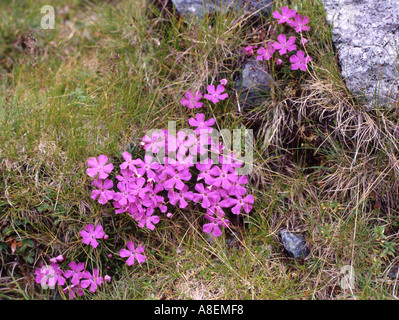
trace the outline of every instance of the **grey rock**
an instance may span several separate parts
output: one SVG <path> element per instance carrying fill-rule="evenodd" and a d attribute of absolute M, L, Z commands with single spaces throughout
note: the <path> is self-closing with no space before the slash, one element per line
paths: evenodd
<path fill-rule="evenodd" d="M 310 251 L 306 244 L 306 240 L 304 236 L 299 234 L 292 233 L 285 229 L 281 229 L 283 230 L 280 230 L 280 234 L 284 247 L 287 252 L 289 256 L 299 259 L 300 258 L 304 258 L 309 255 Z"/>
<path fill-rule="evenodd" d="M 333 40 L 338 52 L 338 57 L 342 71 L 342 75 L 346 82 L 347 87 L 357 96 L 364 99 L 365 104 L 372 108 L 377 103 L 391 106 L 399 97 L 399 0 L 323 0 L 328 23 L 332 26 Z"/>
<path fill-rule="evenodd" d="M 261 10 L 254 16 L 266 15 L 270 14 L 272 4 L 273 0 L 206 0 L 172 0 L 173 3 L 178 13 L 183 15 L 187 17 L 193 16 L 202 17 L 208 13 L 219 12 L 226 12 L 232 9 L 239 9 L 243 8 L 247 11 L 255 12 L 253 11 Z"/>
<path fill-rule="evenodd" d="M 261 61 L 255 60 L 248 60 L 244 65 L 239 78 L 236 82 L 236 90 L 238 95 L 238 99 L 241 110 L 242 111 L 246 112 L 262 104 L 270 95 L 271 88 L 272 86 L 277 87 L 277 83 L 274 82 L 272 78 L 268 73 L 265 66 Z"/>

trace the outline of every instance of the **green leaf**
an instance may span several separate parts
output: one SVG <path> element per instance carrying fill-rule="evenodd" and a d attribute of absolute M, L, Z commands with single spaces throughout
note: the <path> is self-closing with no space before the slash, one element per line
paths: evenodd
<path fill-rule="evenodd" d="M 7 247 L 6 243 L 0 242 L 0 253 L 2 250 L 6 250 L 7 248 Z"/>
<path fill-rule="evenodd" d="M 44 203 L 39 206 L 37 208 L 39 212 L 44 212 L 42 211 L 49 210 L 51 208 L 50 205 L 46 204 L 48 203 Z"/>

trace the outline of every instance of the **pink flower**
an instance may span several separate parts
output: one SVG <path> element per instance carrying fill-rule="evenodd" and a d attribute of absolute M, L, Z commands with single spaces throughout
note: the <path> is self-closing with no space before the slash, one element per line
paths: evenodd
<path fill-rule="evenodd" d="M 305 38 L 301 38 L 300 43 L 300 44 L 304 45 L 308 43 L 308 40 Z"/>
<path fill-rule="evenodd" d="M 80 262 L 76 263 L 72 260 L 69 264 L 70 269 L 66 270 L 64 273 L 65 278 L 72 278 L 71 283 L 76 286 L 80 284 L 80 279 L 90 277 L 90 273 L 88 271 L 84 271 L 85 265 L 83 262 Z"/>
<path fill-rule="evenodd" d="M 177 136 L 171 135 L 169 135 L 167 139 L 167 144 L 168 152 L 173 152 L 177 151 L 181 154 L 185 154 L 188 148 L 192 146 L 195 141 L 195 135 L 191 133 L 192 134 L 189 134 L 183 130 L 179 130 L 176 135 Z"/>
<path fill-rule="evenodd" d="M 104 276 L 104 281 L 109 282 L 111 281 L 111 276 L 107 275 Z"/>
<path fill-rule="evenodd" d="M 236 199 L 232 198 L 228 198 L 222 201 L 221 201 L 220 205 L 223 207 L 228 207 L 233 206 L 231 210 L 232 210 L 232 213 L 236 214 L 240 214 L 242 207 L 246 213 L 249 213 L 252 209 L 252 205 L 254 202 L 254 197 L 251 195 L 249 195 L 244 198 L 240 198 L 242 197 Z"/>
<path fill-rule="evenodd" d="M 311 59 L 311 57 L 307 56 L 305 58 L 305 53 L 302 51 L 300 50 L 295 53 L 297 54 L 290 57 L 290 62 L 292 63 L 291 68 L 293 70 L 297 70 L 298 68 L 303 71 L 306 71 L 307 69 L 307 64 Z"/>
<path fill-rule="evenodd" d="M 133 173 L 136 172 L 136 168 L 134 172 L 130 170 L 128 169 L 120 169 L 121 175 L 116 175 L 116 179 L 120 181 L 121 182 L 128 182 L 136 175 Z"/>
<path fill-rule="evenodd" d="M 58 255 L 57 257 L 49 259 L 51 261 L 49 262 L 55 263 L 62 262 L 64 259 L 62 255 Z"/>
<path fill-rule="evenodd" d="M 246 194 L 247 190 L 248 189 L 242 186 L 248 183 L 248 178 L 244 175 L 243 175 L 239 177 L 237 181 L 232 182 L 230 186 L 227 188 L 229 195 L 233 195 L 239 198 Z"/>
<path fill-rule="evenodd" d="M 188 204 L 187 200 L 192 200 L 193 198 L 193 192 L 188 190 L 190 189 L 186 186 L 179 192 L 178 192 L 174 190 L 173 189 L 169 190 L 168 195 L 169 200 L 172 205 L 176 205 L 179 201 L 179 208 L 185 208 Z"/>
<path fill-rule="evenodd" d="M 141 176 L 143 176 L 145 172 L 146 173 L 148 178 L 154 178 L 156 174 L 154 173 L 160 170 L 160 164 L 156 162 L 152 162 L 153 158 L 149 155 L 145 155 L 144 160 L 144 161 L 140 159 L 136 159 L 134 163 L 136 164 L 137 170 L 137 174 Z"/>
<path fill-rule="evenodd" d="M 159 216 L 155 215 L 153 215 L 154 209 L 155 208 L 151 207 L 146 210 L 146 214 L 138 221 L 138 226 L 142 228 L 145 226 L 149 229 L 152 230 L 156 229 L 155 228 L 154 224 L 155 224 L 159 223 L 160 219 Z"/>
<path fill-rule="evenodd" d="M 143 205 L 147 207 L 156 207 L 158 204 L 163 202 L 165 198 L 157 194 L 164 189 L 163 185 L 161 184 L 156 184 L 154 188 L 152 189 L 153 188 L 148 189 L 143 198 Z"/>
<path fill-rule="evenodd" d="M 133 197 L 129 196 L 129 194 L 134 196 L 138 196 L 138 197 L 143 198 L 146 192 L 149 191 L 150 187 L 146 185 L 146 179 L 142 177 L 140 177 L 128 184 L 128 193 L 127 197 L 128 201 L 132 203 L 136 201 L 137 197 Z"/>
<path fill-rule="evenodd" d="M 266 44 L 266 50 L 264 47 L 260 47 L 257 51 L 257 60 L 269 60 L 272 56 L 276 49 L 274 48 L 270 42 Z"/>
<path fill-rule="evenodd" d="M 140 221 L 145 215 L 146 209 L 142 207 L 140 199 L 138 199 L 137 203 L 130 203 L 128 208 L 128 212 L 132 218 L 136 220 L 136 221 Z"/>
<path fill-rule="evenodd" d="M 277 50 L 279 50 L 279 54 L 282 55 L 290 51 L 292 51 L 296 49 L 295 40 L 296 39 L 295 37 L 291 37 L 287 40 L 285 34 L 280 34 L 277 38 L 279 42 L 277 42 L 273 43 L 273 47 Z"/>
<path fill-rule="evenodd" d="M 49 266 L 48 266 L 41 264 L 41 268 L 37 268 L 35 271 L 36 276 L 35 279 L 36 283 L 40 283 L 43 289 L 47 289 L 48 287 L 52 289 L 54 289 L 56 284 L 61 285 L 61 286 L 65 284 L 65 278 L 63 277 L 63 273 L 62 271 L 57 264 L 53 263 Z"/>
<path fill-rule="evenodd" d="M 95 248 L 99 245 L 96 239 L 100 239 L 104 237 L 105 234 L 103 230 L 103 227 L 100 225 L 95 226 L 91 224 L 90 224 L 83 228 L 85 229 L 80 231 L 81 236 L 83 237 L 82 242 L 83 243 L 87 245 L 91 244 L 90 245 Z"/>
<path fill-rule="evenodd" d="M 299 14 L 297 14 L 294 19 L 296 21 L 289 21 L 290 25 L 295 28 L 296 33 L 297 32 L 308 31 L 310 30 L 310 26 L 304 26 L 309 23 L 310 19 L 306 16 L 303 17 L 303 16 Z"/>
<path fill-rule="evenodd" d="M 192 133 L 188 134 L 185 132 L 181 130 L 177 132 L 176 146 L 176 150 L 178 150 L 178 153 L 184 155 L 185 155 L 188 149 L 192 147 L 194 143 L 196 138 L 194 134 Z"/>
<path fill-rule="evenodd" d="M 220 226 L 226 227 L 230 224 L 228 220 L 223 218 L 221 214 L 216 214 L 216 216 L 217 217 L 206 214 L 204 218 L 210 221 L 210 223 L 204 224 L 203 227 L 203 231 L 206 233 L 212 233 L 215 237 L 219 237 L 222 233 Z"/>
<path fill-rule="evenodd" d="M 145 261 L 146 257 L 141 253 L 143 253 L 145 249 L 144 245 L 139 245 L 136 250 L 133 241 L 129 241 L 126 245 L 128 249 L 121 249 L 119 252 L 120 256 L 124 258 L 128 257 L 127 261 L 126 262 L 128 266 L 134 265 L 133 264 L 136 259 L 138 263 L 142 263 Z"/>
<path fill-rule="evenodd" d="M 177 161 L 181 164 L 187 167 L 190 167 L 194 165 L 194 160 L 193 155 L 190 154 L 186 156 L 185 154 L 179 153 L 177 155 Z"/>
<path fill-rule="evenodd" d="M 211 215 L 215 214 L 218 215 L 225 216 L 225 213 L 220 204 L 220 202 L 218 202 L 207 208 L 207 215 L 213 216 Z"/>
<path fill-rule="evenodd" d="M 122 153 L 122 157 L 124 158 L 125 162 L 124 162 L 120 165 L 120 169 L 126 170 L 127 169 L 128 169 L 133 172 L 137 171 L 136 170 L 135 165 L 134 167 L 132 156 L 129 152 L 126 151 Z"/>
<path fill-rule="evenodd" d="M 210 119 L 205 121 L 205 115 L 201 113 L 198 113 L 195 118 L 190 118 L 189 120 L 189 124 L 194 127 L 198 127 L 193 131 L 197 134 L 204 133 L 211 133 L 213 129 L 213 128 L 209 127 L 211 126 L 215 123 L 215 119 L 211 118 Z"/>
<path fill-rule="evenodd" d="M 213 162 L 209 157 L 204 164 L 200 162 L 196 164 L 196 168 L 201 172 L 198 174 L 197 181 L 204 179 L 205 183 L 210 185 L 211 184 L 212 184 L 214 178 L 220 174 L 220 168 L 216 166 L 213 166 Z"/>
<path fill-rule="evenodd" d="M 115 213 L 116 214 L 122 213 L 127 211 L 129 207 L 129 205 L 127 202 L 125 205 L 121 205 L 118 201 L 114 201 L 113 204 L 115 208 L 116 208 Z"/>
<path fill-rule="evenodd" d="M 203 145 L 201 144 L 202 140 L 204 141 L 205 139 L 202 139 L 195 134 L 192 133 L 186 136 L 185 132 L 184 134 L 184 138 L 185 137 L 181 142 L 178 141 L 178 145 L 180 143 L 180 146 L 178 150 L 178 158 L 180 154 L 180 156 L 185 156 L 187 153 L 188 150 L 190 155 L 196 156 L 199 152 L 205 153 Z M 179 135 L 180 130 L 177 134 Z"/>
<path fill-rule="evenodd" d="M 196 203 L 197 202 L 201 201 L 201 204 L 202 208 L 208 208 L 219 199 L 220 199 L 220 196 L 215 191 L 211 191 L 209 188 L 205 188 L 203 184 L 199 183 L 195 185 L 195 190 L 199 193 L 194 193 L 193 195 L 193 199 Z"/>
<path fill-rule="evenodd" d="M 112 163 L 108 164 L 105 164 L 108 162 L 108 158 L 104 155 L 99 155 L 98 159 L 94 158 L 90 158 L 88 161 L 88 165 L 89 167 L 86 172 L 90 177 L 94 177 L 98 172 L 98 177 L 101 179 L 106 179 L 111 171 L 113 170 L 113 165 Z"/>
<path fill-rule="evenodd" d="M 282 11 L 281 15 L 278 11 L 273 12 L 272 14 L 275 19 L 278 19 L 278 22 L 279 24 L 289 22 L 289 19 L 294 17 L 296 13 L 297 12 L 293 9 L 289 9 L 288 7 L 284 6 L 283 8 L 282 6 Z"/>
<path fill-rule="evenodd" d="M 216 159 L 217 158 L 212 158 L 217 155 L 220 160 L 220 156 L 222 156 L 223 152 L 223 151 L 225 148 L 225 146 L 221 143 L 218 141 L 216 144 L 213 138 L 211 141 L 210 149 L 209 147 L 209 149 L 211 153 L 212 159 Z"/>
<path fill-rule="evenodd" d="M 126 182 L 120 182 L 117 184 L 117 188 L 118 188 L 120 192 L 114 192 L 114 196 L 113 199 L 118 202 L 118 206 L 125 206 L 129 204 L 127 203 L 133 202 L 136 200 L 137 190 L 137 182 L 142 182 L 142 180 L 146 181 L 145 180 L 144 178 L 140 178 L 133 182 L 130 183 Z"/>
<path fill-rule="evenodd" d="M 250 45 L 248 45 L 248 46 L 244 48 L 244 50 L 246 54 L 246 55 L 250 56 L 254 54 L 254 49 L 258 48 L 256 47 L 254 47 Z"/>
<path fill-rule="evenodd" d="M 93 186 L 94 186 L 99 189 L 92 190 L 91 197 L 94 200 L 96 200 L 98 196 L 98 201 L 100 204 L 104 204 L 113 199 L 114 195 L 114 191 L 110 190 L 107 190 L 113 187 L 113 183 L 112 181 L 107 179 L 108 180 L 95 179 L 93 182 Z"/>
<path fill-rule="evenodd" d="M 193 155 L 195 157 L 199 154 L 203 155 L 207 153 L 208 151 L 208 147 L 212 140 L 211 136 L 208 133 L 213 130 L 212 128 L 208 128 L 204 130 L 208 132 L 206 132 L 201 134 L 201 133 L 195 135 L 194 139 L 193 144 L 189 149 L 189 154 Z M 196 131 L 201 131 L 201 129 L 200 129 Z"/>
<path fill-rule="evenodd" d="M 176 189 L 181 190 L 183 189 L 185 185 L 183 181 L 189 181 L 191 178 L 191 174 L 188 168 L 182 167 L 181 169 L 177 168 L 173 168 L 172 166 L 167 166 L 164 172 L 169 177 L 164 183 L 164 187 L 167 191 L 175 187 Z"/>
<path fill-rule="evenodd" d="M 70 285 L 72 286 L 68 286 L 65 288 L 63 290 L 64 293 L 68 293 L 70 299 L 74 299 L 76 297 L 76 293 L 79 296 L 83 296 L 84 294 L 84 292 L 80 285 Z"/>
<path fill-rule="evenodd" d="M 190 90 L 185 93 L 185 97 L 188 99 L 182 98 L 181 100 L 181 104 L 184 106 L 186 106 L 191 109 L 196 108 L 201 108 L 202 106 L 202 102 L 198 102 L 202 97 L 202 93 L 200 92 L 196 92 L 194 93 Z"/>
<path fill-rule="evenodd" d="M 220 84 L 223 86 L 225 86 L 227 83 L 228 82 L 227 79 L 224 78 L 220 80 Z"/>
<path fill-rule="evenodd" d="M 90 291 L 94 293 L 97 290 L 98 286 L 101 286 L 103 282 L 103 278 L 101 277 L 99 277 L 99 273 L 98 269 L 93 269 L 93 274 L 88 273 L 87 279 L 83 280 L 81 280 L 81 284 L 79 285 L 83 288 L 86 288 L 90 286 Z"/>
<path fill-rule="evenodd" d="M 213 179 L 212 181 L 212 185 L 217 187 L 221 187 L 225 189 L 227 189 L 231 186 L 233 182 L 237 181 L 238 177 L 231 165 L 227 164 L 223 164 L 218 176 Z"/>
<path fill-rule="evenodd" d="M 228 96 L 228 94 L 226 93 L 222 93 L 225 89 L 226 88 L 222 85 L 218 85 L 216 89 L 214 85 L 208 85 L 207 88 L 208 94 L 206 94 L 205 93 L 204 98 L 211 101 L 215 104 L 221 100 L 225 100 Z"/>
<path fill-rule="evenodd" d="M 150 150 L 154 153 L 156 153 L 162 148 L 165 146 L 165 134 L 162 132 L 153 131 L 150 137 L 149 133 L 143 137 L 141 144 L 146 151 Z"/>
<path fill-rule="evenodd" d="M 280 59 L 276 59 L 276 63 L 277 65 L 281 65 L 282 64 L 282 60 Z"/>

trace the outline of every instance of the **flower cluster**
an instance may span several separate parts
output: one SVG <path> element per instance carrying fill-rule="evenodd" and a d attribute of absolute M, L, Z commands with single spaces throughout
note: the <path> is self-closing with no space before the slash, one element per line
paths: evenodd
<path fill-rule="evenodd" d="M 104 154 L 87 160 L 87 175 L 93 179 L 92 184 L 93 188 L 90 197 L 102 205 L 109 203 L 115 208 L 115 214 L 126 214 L 136 221 L 138 227 L 153 230 L 160 221 L 163 214 L 168 218 L 173 217 L 169 206 L 175 206 L 183 210 L 190 205 L 204 212 L 203 231 L 216 237 L 221 236 L 223 228 L 229 227 L 228 212 L 237 215 L 251 212 L 255 197 L 247 193 L 248 177 L 238 172 L 244 163 L 231 150 L 221 143 L 220 138 L 213 126 L 216 122 L 214 118 L 206 119 L 205 113 L 197 113 L 187 121 L 191 128 L 176 132 L 165 129 L 154 130 L 143 137 L 139 146 L 146 152 L 143 157 L 135 157 L 127 151 L 122 152 L 122 160 L 119 166 L 120 171 L 110 176 L 115 167 Z M 71 299 L 84 294 L 84 288 L 94 292 L 106 281 L 112 280 L 108 275 L 101 277 L 98 268 L 88 272 L 84 263 L 72 261 L 68 264 L 69 268 L 63 272 L 58 263 L 63 262 L 63 256 L 50 259 L 51 265 L 36 269 L 36 281 L 44 287 L 65 286 L 63 290 Z M 207 93 L 187 91 L 181 100 L 181 104 L 190 109 L 202 108 L 205 102 L 199 101 L 203 98 L 215 104 L 229 96 L 224 90 L 228 80 L 222 79 L 218 85 L 207 85 Z M 79 232 L 82 243 L 95 249 L 100 245 L 100 241 L 109 239 L 101 225 L 88 224 Z M 136 245 L 131 241 L 127 241 L 126 247 L 119 250 L 120 257 L 125 259 L 129 267 L 136 262 L 142 264 L 146 260 L 144 244 Z"/>
<path fill-rule="evenodd" d="M 271 42 L 267 42 L 264 47 L 259 47 L 255 53 L 254 49 L 258 48 L 248 45 L 244 50 L 248 56 L 256 54 L 257 56 L 257 60 L 270 60 L 276 51 L 278 51 L 280 58 L 276 58 L 275 63 L 280 66 L 283 62 L 281 58 L 285 57 L 288 58 L 291 65 L 291 69 L 295 70 L 299 69 L 303 71 L 307 71 L 307 64 L 312 58 L 304 53 L 302 50 L 297 50 L 296 37 L 291 35 L 288 39 L 284 33 L 277 36 L 277 41 Z M 301 35 L 300 44 L 304 46 L 307 42 L 307 39 L 303 37 L 302 32 L 310 30 L 308 17 L 297 14 L 296 10 L 283 7 L 281 13 L 277 11 L 273 12 L 273 17 L 277 20 L 278 24 L 287 24 L 294 28 L 295 31 Z M 298 51 L 296 53 L 289 56 L 289 53 L 296 50 Z"/>
<path fill-rule="evenodd" d="M 35 281 L 40 284 L 43 289 L 49 288 L 54 289 L 56 285 L 63 286 L 63 292 L 69 295 L 70 300 L 76 297 L 84 295 L 84 289 L 89 289 L 93 294 L 102 285 L 104 281 L 110 282 L 112 278 L 108 275 L 101 277 L 98 269 L 95 269 L 91 272 L 87 270 L 84 263 L 72 261 L 68 264 L 69 269 L 63 271 L 59 265 L 64 259 L 62 255 L 50 259 L 51 265 L 44 265 L 41 262 L 41 267 L 35 270 L 36 277 Z M 84 229 L 79 232 L 82 237 L 82 243 L 97 248 L 99 244 L 98 239 L 108 240 L 108 236 L 104 231 L 101 225 L 88 224 Z M 144 250 L 144 246 L 138 248 L 135 253 L 133 242 L 128 242 L 128 247 L 136 255 L 128 259 L 128 265 L 132 265 L 134 257 L 139 263 L 143 263 L 147 257 L 141 254 Z M 99 159 L 89 159 L 89 165 L 88 174 L 94 172 L 94 169 L 101 165 L 103 166 L 109 160 L 104 156 L 100 156 Z M 127 257 L 127 250 L 121 248 L 120 253 L 120 257 Z M 98 170 L 93 176 L 100 174 L 103 170 Z M 113 168 L 107 172 L 106 178 Z M 107 258 L 113 258 L 110 253 Z M 96 194 L 95 189 L 92 194 L 93 199 L 93 193 Z M 66 279 L 70 279 L 68 284 Z M 101 202 L 101 196 L 98 201 Z M 98 178 L 95 182 L 99 180 L 103 182 Z M 112 199 L 114 194 L 112 191 Z"/>
<path fill-rule="evenodd" d="M 99 269 L 93 269 L 92 273 L 86 269 L 84 262 L 76 262 L 72 261 L 68 264 L 69 268 L 64 271 L 60 268 L 59 264 L 64 260 L 62 255 L 58 256 L 58 257 L 50 259 L 51 265 L 43 265 L 41 262 L 41 268 L 37 268 L 35 271 L 36 276 L 35 279 L 36 283 L 40 283 L 43 289 L 51 288 L 54 289 L 56 285 L 65 286 L 62 291 L 68 294 L 71 299 L 75 299 L 76 295 L 80 296 L 84 296 L 84 289 L 89 288 L 90 291 L 94 293 L 100 287 L 101 287 L 104 281 L 110 282 L 111 278 L 108 274 L 104 278 L 99 276 Z"/>
<path fill-rule="evenodd" d="M 225 86 L 227 82 L 227 79 L 222 79 L 217 87 L 214 85 L 207 85 L 207 94 L 202 95 L 202 93 L 198 91 L 194 93 L 190 90 L 185 93 L 185 97 L 181 98 L 181 104 L 191 109 L 196 108 L 201 108 L 203 105 L 203 103 L 198 101 L 203 97 L 215 104 L 221 100 L 225 100 L 228 96 L 228 93 L 223 93 L 225 90 Z"/>
<path fill-rule="evenodd" d="M 140 145 L 146 152 L 145 157 L 134 159 L 132 155 L 126 151 L 122 153 L 123 162 L 119 166 L 120 172 L 116 174 L 116 190 L 112 190 L 114 185 L 112 181 L 100 176 L 103 172 L 110 174 L 107 156 L 102 155 L 97 158 L 89 158 L 87 174 L 95 179 L 98 172 L 98 177 L 93 181 L 93 185 L 96 189 L 92 191 L 91 197 L 102 205 L 111 200 L 117 214 L 124 213 L 130 215 L 137 223 L 139 227 L 154 230 L 160 219 L 160 214 L 172 215 L 168 211 L 168 204 L 184 209 L 191 203 L 196 204 L 206 212 L 204 217 L 207 222 L 203 226 L 204 232 L 211 233 L 218 238 L 222 233 L 221 227 L 226 227 L 230 224 L 226 217 L 227 209 L 237 215 L 243 212 L 249 213 L 255 198 L 251 195 L 246 195 L 248 179 L 245 175 L 238 175 L 236 169 L 241 167 L 243 163 L 217 139 L 212 138 L 214 118 L 207 119 L 203 113 L 198 113 L 187 121 L 192 126 L 192 130 L 180 130 L 174 134 L 165 129 L 152 131 L 144 136 Z M 208 85 L 206 95 L 199 92 L 187 91 L 181 101 L 182 105 L 192 109 L 202 108 L 204 103 L 200 101 L 203 97 L 215 104 L 227 98 L 228 94 L 224 92 L 227 79 L 222 79 L 219 85 Z M 134 244 L 126 243 L 129 250 L 123 249 L 119 252 L 122 257 L 128 257 L 127 264 L 132 264 L 136 259 L 140 264 L 143 260 L 141 254 L 145 248 L 140 246 L 135 249 Z M 95 235 L 85 241 L 95 241 Z M 197 162 L 198 155 L 202 161 Z"/>

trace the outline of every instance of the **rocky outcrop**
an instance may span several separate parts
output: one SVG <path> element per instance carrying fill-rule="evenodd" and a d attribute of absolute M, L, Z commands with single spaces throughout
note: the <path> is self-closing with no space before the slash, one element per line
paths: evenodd
<path fill-rule="evenodd" d="M 399 97 L 399 0 L 323 0 L 328 23 L 332 26 L 333 36 L 333 41 L 337 49 L 343 77 L 349 89 L 369 106 L 374 106 L 384 104 L 392 105 Z"/>

